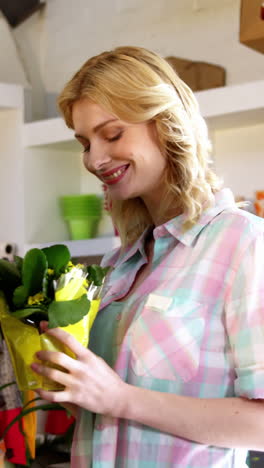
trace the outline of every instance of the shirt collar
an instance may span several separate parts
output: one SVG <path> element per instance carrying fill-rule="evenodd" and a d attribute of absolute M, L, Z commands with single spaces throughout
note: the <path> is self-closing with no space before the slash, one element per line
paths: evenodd
<path fill-rule="evenodd" d="M 228 208 L 235 208 L 235 202 L 231 189 L 225 188 L 214 194 L 214 205 L 203 212 L 196 224 L 186 231 L 183 230 L 183 224 L 186 218 L 185 214 L 180 215 L 168 221 L 162 225 L 155 227 L 153 231 L 153 235 L 155 240 L 162 237 L 168 237 L 172 236 L 182 243 L 187 246 L 191 246 L 195 239 L 199 235 L 203 228 L 207 226 L 212 220 L 214 218 L 224 210 Z M 141 235 L 137 241 L 131 246 L 126 247 L 122 254 L 119 258 L 116 266 L 120 265 L 125 262 L 139 251 L 143 258 L 145 255 L 145 251 L 144 247 L 145 239 L 152 227 L 148 227 Z"/>
<path fill-rule="evenodd" d="M 214 201 L 213 205 L 204 211 L 198 221 L 189 229 L 185 231 L 183 229 L 183 224 L 187 216 L 183 214 L 169 221 L 163 225 L 169 233 L 173 236 L 178 240 L 187 246 L 191 246 L 195 239 L 206 226 L 218 215 L 223 211 L 228 208 L 232 208 L 236 207 L 234 197 L 231 190 L 227 188 L 225 188 L 218 192 L 214 196 Z M 155 228 L 158 229 L 159 227 Z"/>
<path fill-rule="evenodd" d="M 134 244 L 128 246 L 124 249 L 117 262 L 115 266 L 119 266 L 125 262 L 139 251 L 142 257 L 146 257 L 144 245 L 145 245 L 145 240 L 148 234 L 152 229 L 152 227 L 147 227 L 141 235 Z"/>

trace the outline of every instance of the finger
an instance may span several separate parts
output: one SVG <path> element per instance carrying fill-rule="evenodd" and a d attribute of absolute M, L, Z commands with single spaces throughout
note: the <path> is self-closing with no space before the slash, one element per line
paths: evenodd
<path fill-rule="evenodd" d="M 55 337 L 66 345 L 77 357 L 81 357 L 87 354 L 87 352 L 88 352 L 92 354 L 89 350 L 79 343 L 72 335 L 65 331 L 60 328 L 51 328 L 53 329 L 48 329 L 47 334 Z"/>
<path fill-rule="evenodd" d="M 71 357 L 64 353 L 55 351 L 41 350 L 36 353 L 36 358 L 42 361 L 48 361 L 58 365 L 64 368 L 66 369 L 64 370 L 70 371 L 71 368 L 76 367 L 77 363 L 76 359 L 71 358 Z"/>
<path fill-rule="evenodd" d="M 73 380 L 72 377 L 69 373 L 65 372 L 62 371 L 55 368 L 42 365 L 41 364 L 33 363 L 30 367 L 38 374 L 44 376 L 50 379 L 65 386 L 66 387 L 72 385 Z"/>
<path fill-rule="evenodd" d="M 43 321 L 45 320 L 41 321 L 40 322 L 39 327 L 40 325 L 40 331 L 43 333 L 47 331 L 48 329 L 48 321 Z"/>
<path fill-rule="evenodd" d="M 35 392 L 44 400 L 51 401 L 49 402 L 59 403 L 68 402 L 70 399 L 70 395 L 68 391 L 67 390 L 59 391 L 54 392 L 41 389 L 36 389 Z M 69 403 L 70 405 L 72 404 L 70 403 Z M 77 414 L 77 409 L 76 412 Z"/>

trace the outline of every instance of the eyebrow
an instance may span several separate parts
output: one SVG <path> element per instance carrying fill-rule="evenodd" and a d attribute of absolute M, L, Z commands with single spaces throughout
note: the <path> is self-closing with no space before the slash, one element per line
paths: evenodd
<path fill-rule="evenodd" d="M 112 122 L 119 120 L 115 118 L 111 119 L 110 119 L 103 122 L 94 127 L 93 132 L 96 133 L 102 128 L 108 124 Z M 79 137 L 85 139 L 88 139 L 80 134 L 75 134 L 76 139 L 77 138 Z"/>

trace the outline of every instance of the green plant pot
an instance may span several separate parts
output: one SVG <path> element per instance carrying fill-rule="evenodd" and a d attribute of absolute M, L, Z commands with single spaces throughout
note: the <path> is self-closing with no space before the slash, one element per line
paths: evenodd
<path fill-rule="evenodd" d="M 79 209 L 81 208 L 70 209 L 66 209 L 62 210 L 62 214 L 63 218 L 73 218 L 92 217 L 97 217 L 101 215 L 102 211 L 101 207 L 96 208 L 86 207 L 87 208 Z"/>
<path fill-rule="evenodd" d="M 70 237 L 72 240 L 76 240 L 87 239 L 96 237 L 97 233 L 98 225 L 100 218 L 98 217 L 87 217 L 83 218 L 77 218 L 67 219 L 68 228 L 69 228 Z"/>

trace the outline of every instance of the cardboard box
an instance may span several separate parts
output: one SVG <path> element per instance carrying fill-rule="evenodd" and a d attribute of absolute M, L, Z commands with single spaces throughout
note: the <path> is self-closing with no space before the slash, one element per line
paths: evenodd
<path fill-rule="evenodd" d="M 264 53 L 264 2 L 261 0 L 241 0 L 240 21 L 240 42 L 245 45 L 258 51 Z"/>
<path fill-rule="evenodd" d="M 184 82 L 194 91 L 202 90 L 224 86 L 226 83 L 226 72 L 224 68 L 220 66 L 204 62 L 194 61 L 189 60 L 172 56 L 168 56 L 166 59 Z"/>

